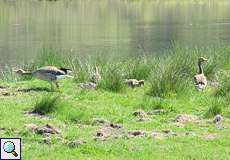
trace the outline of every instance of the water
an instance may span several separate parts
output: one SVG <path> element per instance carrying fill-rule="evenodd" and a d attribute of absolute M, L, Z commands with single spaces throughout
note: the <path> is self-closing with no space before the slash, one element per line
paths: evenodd
<path fill-rule="evenodd" d="M 162 50 L 172 48 L 173 44 L 175 43 L 181 46 L 200 47 L 216 46 L 229 44 L 230 40 L 230 0 L 71 0 L 46 1 L 42 0 L 0 0 L 0 64 L 3 65 L 11 63 L 18 63 L 25 59 L 30 60 L 36 57 L 36 56 L 43 47 L 60 49 L 72 54 L 89 55 L 101 53 L 106 54 L 133 55 L 144 54 L 155 54 Z"/>

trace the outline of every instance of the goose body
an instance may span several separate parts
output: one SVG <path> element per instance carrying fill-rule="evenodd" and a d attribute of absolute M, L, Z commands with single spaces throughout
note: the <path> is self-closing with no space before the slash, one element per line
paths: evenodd
<path fill-rule="evenodd" d="M 124 83 L 129 86 L 133 88 L 136 87 L 144 86 L 144 80 L 130 79 L 126 79 Z"/>
<path fill-rule="evenodd" d="M 194 76 L 194 80 L 196 88 L 199 90 L 203 90 L 207 85 L 207 79 L 204 74 L 198 74 Z"/>
<path fill-rule="evenodd" d="M 46 66 L 44 67 L 43 67 L 35 71 L 31 72 L 25 71 L 21 69 L 20 69 L 15 72 L 21 75 L 31 75 L 36 78 L 44 81 L 47 81 L 52 84 L 50 85 L 54 84 L 58 87 L 59 87 L 58 82 L 58 81 L 67 77 L 72 77 L 67 74 L 71 71 L 70 69 L 54 67 L 55 66 Z"/>
<path fill-rule="evenodd" d="M 199 90 L 203 90 L 207 85 L 207 79 L 205 75 L 204 74 L 202 66 L 203 63 L 209 61 L 205 58 L 202 57 L 198 59 L 198 61 L 199 73 L 195 75 L 193 79 L 194 81 L 195 87 Z"/>
<path fill-rule="evenodd" d="M 101 76 L 99 72 L 97 67 L 94 67 L 94 71 L 91 77 L 91 80 L 90 81 L 96 84 L 101 80 Z"/>
<path fill-rule="evenodd" d="M 66 72 L 60 68 L 55 67 L 51 66 L 45 66 L 47 67 L 43 67 L 33 72 L 32 73 L 33 76 L 38 79 L 46 81 L 57 81 L 65 78 L 67 74 L 67 72 Z"/>

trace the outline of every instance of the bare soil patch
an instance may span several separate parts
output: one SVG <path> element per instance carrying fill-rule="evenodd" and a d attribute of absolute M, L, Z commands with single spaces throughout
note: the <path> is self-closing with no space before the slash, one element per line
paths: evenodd
<path fill-rule="evenodd" d="M 77 140 L 71 141 L 68 143 L 68 146 L 71 148 L 76 148 L 82 145 L 86 144 L 86 141 L 78 139 Z"/>
<path fill-rule="evenodd" d="M 33 117 L 41 119 L 48 120 L 52 119 L 52 117 L 45 115 L 40 114 L 32 111 L 26 111 L 25 114 L 27 116 Z"/>
<path fill-rule="evenodd" d="M 120 138 L 125 136 L 125 130 L 122 128 L 124 127 L 118 124 L 114 124 L 110 123 L 112 124 L 107 124 L 102 127 L 101 128 L 97 130 L 95 137 L 95 140 L 105 140 L 109 138 Z"/>
<path fill-rule="evenodd" d="M 37 134 L 48 136 L 51 134 L 60 134 L 60 131 L 53 126 L 49 124 L 47 124 L 44 126 L 38 126 L 34 124 L 26 124 L 25 127 L 29 130 Z"/>
<path fill-rule="evenodd" d="M 200 120 L 198 116 L 185 114 L 180 114 L 176 116 L 175 121 L 176 122 L 185 124 L 184 123 L 192 122 L 190 123 L 196 123 L 200 122 Z"/>
<path fill-rule="evenodd" d="M 216 139 L 220 137 L 218 134 L 208 134 L 203 137 L 205 140 L 212 140 Z"/>

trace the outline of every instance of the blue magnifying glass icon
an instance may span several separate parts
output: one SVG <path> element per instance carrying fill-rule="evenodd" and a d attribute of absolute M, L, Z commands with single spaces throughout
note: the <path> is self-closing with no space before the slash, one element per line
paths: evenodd
<path fill-rule="evenodd" d="M 15 146 L 13 142 L 9 141 L 8 141 L 4 143 L 3 148 L 5 152 L 13 154 L 16 158 L 18 155 L 15 150 Z"/>

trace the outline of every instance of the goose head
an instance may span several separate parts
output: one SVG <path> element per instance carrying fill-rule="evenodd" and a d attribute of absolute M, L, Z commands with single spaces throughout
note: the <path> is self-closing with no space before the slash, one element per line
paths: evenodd
<path fill-rule="evenodd" d="M 201 57 L 198 59 L 198 63 L 201 64 L 205 62 L 208 62 L 208 59 L 203 57 Z"/>
<path fill-rule="evenodd" d="M 23 69 L 17 69 L 19 70 L 14 70 L 14 72 L 20 75 L 22 75 L 26 73 Z"/>
<path fill-rule="evenodd" d="M 68 74 L 72 72 L 72 70 L 71 69 L 63 68 L 58 68 L 61 70 L 65 72 L 65 74 Z"/>

